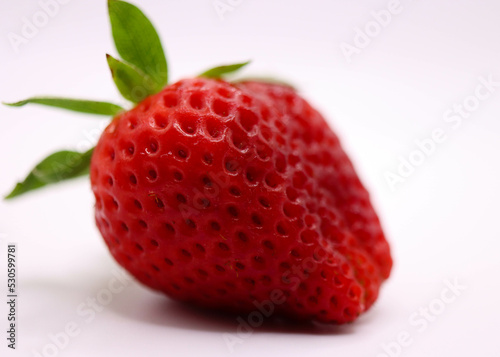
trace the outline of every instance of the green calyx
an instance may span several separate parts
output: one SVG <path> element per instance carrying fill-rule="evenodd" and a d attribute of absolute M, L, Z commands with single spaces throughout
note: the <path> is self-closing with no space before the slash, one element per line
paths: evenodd
<path fill-rule="evenodd" d="M 160 39 L 154 27 L 147 17 L 135 6 L 124 1 L 108 0 L 108 6 L 109 14 L 114 42 L 117 50 L 124 61 L 133 66 L 143 76 L 143 82 L 137 85 L 145 87 L 151 95 L 158 92 L 168 83 L 168 65 Z M 121 93 L 123 93 L 116 80 L 121 81 L 120 73 L 116 73 L 112 75 Z M 108 58 L 108 63 L 113 74 L 113 68 Z M 129 72 L 123 71 L 121 74 L 126 76 Z"/>
<path fill-rule="evenodd" d="M 118 0 L 108 0 L 108 8 L 112 34 L 116 49 L 122 59 L 119 59 L 107 54 L 106 59 L 114 82 L 122 97 L 134 104 L 139 103 L 147 97 L 160 92 L 168 83 L 168 66 L 164 51 L 158 34 L 150 21 L 139 8 L 127 2 Z M 51 154 L 36 165 L 23 181 L 18 183 L 12 191 L 5 198 L 10 199 L 47 185 L 88 174 L 93 148 L 85 152 L 61 151 Z M 127 109 L 115 104 L 99 101 L 52 97 L 32 97 L 24 100 L 12 103 L 2 103 L 9 106 L 18 107 L 28 104 L 36 104 L 54 107 L 82 113 L 110 116 L 114 117 Z M 240 63 L 215 67 L 202 73 L 200 77 L 220 79 L 240 69 L 250 62 Z"/>
<path fill-rule="evenodd" d="M 138 103 L 145 99 L 148 96 L 156 93 L 158 89 L 151 77 L 144 73 L 144 72 L 133 66 L 114 58 L 110 55 L 106 55 L 107 61 L 114 81 L 119 91 L 124 98 L 134 103 Z"/>
<path fill-rule="evenodd" d="M 39 163 L 35 167 L 22 182 L 17 183 L 15 187 L 4 199 L 10 199 L 16 197 L 25 193 L 42 187 L 54 183 L 88 174 L 90 162 L 93 150 L 93 148 L 83 153 L 71 151 L 59 151 L 48 156 Z"/>
<path fill-rule="evenodd" d="M 236 71 L 249 64 L 250 62 L 251 61 L 246 61 L 246 62 L 235 64 L 219 66 L 210 69 L 206 71 L 199 75 L 201 77 L 210 78 L 214 78 L 216 79 L 221 78 L 226 75 Z"/>
<path fill-rule="evenodd" d="M 60 108 L 74 111 L 84 113 L 100 115 L 113 116 L 124 110 L 122 107 L 111 103 L 97 101 L 70 99 L 66 98 L 44 97 L 34 97 L 13 103 L 2 103 L 6 105 L 16 107 L 20 107 L 30 103 L 34 104 L 38 104 Z"/>

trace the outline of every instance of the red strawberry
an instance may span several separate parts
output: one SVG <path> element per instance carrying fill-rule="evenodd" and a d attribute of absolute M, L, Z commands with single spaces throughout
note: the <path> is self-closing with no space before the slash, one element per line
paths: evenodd
<path fill-rule="evenodd" d="M 96 222 L 114 258 L 143 283 L 174 298 L 205 306 L 236 311 L 252 311 L 254 303 L 269 300 L 274 289 L 280 289 L 287 299 L 278 309 L 281 314 L 298 318 L 311 318 L 325 322 L 350 322 L 375 301 L 381 282 L 388 276 L 391 266 L 389 249 L 367 194 L 335 136 L 321 116 L 291 89 L 284 86 L 250 82 L 233 85 L 226 82 L 207 79 L 187 79 L 169 86 L 128 112 L 116 117 L 103 134 L 94 152 L 91 165 L 91 180 L 96 199 Z"/>
<path fill-rule="evenodd" d="M 60 151 L 44 159 L 6 198 L 11 198 L 46 185 L 86 174 L 89 169 L 94 193 L 97 225 L 114 258 L 141 282 L 174 298 L 201 306 L 237 312 L 250 312 L 263 303 L 271 303 L 278 314 L 292 318 L 341 323 L 352 321 L 375 302 L 382 282 L 389 276 L 392 264 L 389 248 L 366 191 L 334 134 L 321 115 L 290 87 L 261 81 L 230 83 L 220 79 L 222 75 L 239 69 L 247 63 L 217 67 L 205 72 L 198 78 L 183 80 L 168 86 L 167 64 L 161 44 L 153 26 L 139 9 L 123 1 L 108 0 L 114 42 L 123 61 L 107 55 L 107 61 L 116 85 L 123 97 L 137 105 L 129 111 L 111 103 L 50 97 L 38 97 L 11 104 L 15 106 L 36 103 L 88 113 L 115 116 L 95 147 L 85 152 Z"/>

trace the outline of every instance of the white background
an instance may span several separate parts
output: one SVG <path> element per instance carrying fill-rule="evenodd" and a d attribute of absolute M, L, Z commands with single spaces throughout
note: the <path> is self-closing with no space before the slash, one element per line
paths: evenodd
<path fill-rule="evenodd" d="M 349 61 L 341 50 L 341 43 L 353 44 L 357 28 L 364 29 L 373 19 L 372 11 L 387 9 L 389 1 L 233 0 L 232 10 L 219 17 L 211 0 L 136 1 L 160 31 L 167 54 L 173 80 L 198 73 L 210 66 L 253 59 L 244 75 L 272 75 L 290 80 L 331 121 L 372 194 L 393 249 L 395 265 L 376 305 L 352 325 L 333 327 L 268 325 L 245 336 L 234 347 L 233 356 L 473 356 L 500 356 L 499 254 L 500 246 L 499 210 L 500 86 L 456 128 L 443 120 L 444 113 L 473 95 L 481 77 L 500 81 L 500 2 L 493 0 L 401 0 L 400 12 Z M 7 329 L 5 243 L 17 242 L 19 271 L 18 350 L 8 351 L 3 331 L 0 340 L 0 356 L 33 356 L 37 353 L 54 356 L 226 356 L 231 354 L 223 336 L 236 333 L 236 318 L 212 315 L 187 308 L 131 282 L 89 323 L 76 312 L 81 304 L 103 292 L 116 268 L 93 223 L 93 200 L 87 179 L 81 179 L 0 204 L 0 294 L 0 331 Z M 41 8 L 37 0 L 0 0 L 0 100 L 13 102 L 39 93 L 121 102 L 106 67 L 105 52 L 114 53 L 105 1 L 74 0 L 60 6 L 56 15 L 16 52 L 9 41 L 9 33 L 21 34 L 24 18 L 31 20 Z M 58 149 L 91 145 L 107 119 L 34 106 L 22 108 L 0 107 L 0 193 L 5 194 L 43 157 Z M 400 157 L 407 158 L 418 148 L 414 141 L 430 137 L 435 128 L 443 128 L 447 137 L 393 192 L 384 177 L 387 171 L 397 173 Z M 73 321 L 80 332 L 57 351 L 50 347 L 52 334 L 59 334 Z M 453 302 L 445 303 L 440 299 L 446 280 L 467 286 Z M 427 325 L 414 325 L 412 318 L 422 321 L 423 308 L 432 307 Z M 411 343 L 399 348 L 394 343 L 405 330 Z"/>

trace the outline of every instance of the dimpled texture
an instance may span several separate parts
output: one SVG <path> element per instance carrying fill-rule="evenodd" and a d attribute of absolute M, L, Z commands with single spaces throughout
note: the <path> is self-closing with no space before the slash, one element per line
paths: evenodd
<path fill-rule="evenodd" d="M 172 298 L 204 307 L 242 313 L 250 313 L 266 302 L 277 315 L 301 320 L 305 319 L 329 323 L 351 322 L 376 301 L 381 283 L 389 276 L 392 264 L 390 250 L 368 196 L 338 140 L 321 115 L 288 86 L 253 81 L 231 84 L 221 80 L 196 78 L 179 81 L 115 118 L 103 133 L 94 152 L 91 164 L 91 181 L 96 200 L 96 223 L 113 257 L 137 279 L 147 286 L 163 292 Z"/>

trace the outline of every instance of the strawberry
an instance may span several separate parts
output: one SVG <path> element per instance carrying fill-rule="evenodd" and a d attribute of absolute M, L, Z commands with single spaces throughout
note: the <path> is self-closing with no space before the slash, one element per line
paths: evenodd
<path fill-rule="evenodd" d="M 215 308 L 251 312 L 256 302 L 268 299 L 274 289 L 280 289 L 287 298 L 280 308 L 284 314 L 298 318 L 313 318 L 320 321 L 349 322 L 375 302 L 381 282 L 388 276 L 391 265 L 389 249 L 367 194 L 337 139 L 322 117 L 291 88 L 259 82 L 245 82 L 234 85 L 220 80 L 206 79 L 187 79 L 178 82 L 149 98 L 130 111 L 116 117 L 102 135 L 93 155 L 90 174 L 96 201 L 96 222 L 113 256 L 142 283 L 177 299 Z"/>
<path fill-rule="evenodd" d="M 289 86 L 260 80 L 229 82 L 221 78 L 247 63 L 214 68 L 195 78 L 185 79 L 166 86 L 166 64 L 161 46 L 154 47 L 159 38 L 151 35 L 145 53 L 158 55 L 156 69 L 136 59 L 137 51 L 129 49 L 123 39 L 131 28 L 140 27 L 146 34 L 153 27 L 138 9 L 123 1 L 110 1 L 110 14 L 117 48 L 127 62 L 122 62 L 108 55 L 108 62 L 116 84 L 123 96 L 137 104 L 127 111 L 109 103 L 48 98 L 33 98 L 15 104 L 38 103 L 98 114 L 111 114 L 115 117 L 104 131 L 96 147 L 84 153 L 59 152 L 46 159 L 11 193 L 12 197 L 50 183 L 85 174 L 89 167 L 92 189 L 96 199 L 95 214 L 96 223 L 113 257 L 140 282 L 175 299 L 204 307 L 248 314 L 265 302 L 271 301 L 277 314 L 299 320 L 306 319 L 329 323 L 343 323 L 353 321 L 376 301 L 382 282 L 389 277 L 392 263 L 389 247 L 367 193 L 337 138 L 322 116 Z M 117 18 L 127 14 L 128 29 L 120 29 Z M 71 164 L 60 165 L 68 156 L 73 159 Z"/>

